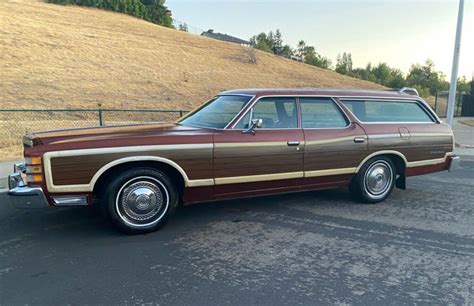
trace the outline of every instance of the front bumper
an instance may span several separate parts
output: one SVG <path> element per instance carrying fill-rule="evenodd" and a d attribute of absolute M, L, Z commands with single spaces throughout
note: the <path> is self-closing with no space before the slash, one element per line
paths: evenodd
<path fill-rule="evenodd" d="M 10 201 L 12 205 L 18 208 L 41 208 L 49 206 L 46 198 L 43 191 L 41 187 L 29 187 L 24 183 L 21 172 L 15 172 L 14 174 L 10 175 L 8 180 L 9 184 L 9 189 L 8 193 Z"/>
<path fill-rule="evenodd" d="M 455 156 L 455 155 L 450 157 L 450 162 L 448 170 L 449 172 L 454 171 L 459 169 L 460 167 L 461 160 L 459 156 Z"/>

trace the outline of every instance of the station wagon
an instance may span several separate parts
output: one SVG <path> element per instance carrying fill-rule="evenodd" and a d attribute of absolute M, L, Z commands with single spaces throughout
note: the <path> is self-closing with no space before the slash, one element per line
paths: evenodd
<path fill-rule="evenodd" d="M 180 204 L 184 204 L 271 194 L 342 187 L 347 186 L 354 199 L 364 203 L 377 203 L 387 198 L 395 187 L 406 189 L 406 177 L 456 169 L 460 160 L 453 152 L 454 140 L 451 128 L 442 122 L 414 89 L 382 91 L 311 89 L 252 89 L 224 91 L 174 123 L 119 126 L 32 133 L 24 137 L 25 163 L 18 164 L 9 179 L 11 201 L 18 206 L 69 206 L 98 204 L 118 228 L 129 233 L 143 233 L 153 231 L 162 226 Z"/>

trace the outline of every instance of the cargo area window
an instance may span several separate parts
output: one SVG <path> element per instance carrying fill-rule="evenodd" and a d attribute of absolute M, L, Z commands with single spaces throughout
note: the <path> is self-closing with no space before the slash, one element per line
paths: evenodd
<path fill-rule="evenodd" d="M 300 98 L 301 111 L 302 117 L 302 124 L 303 128 L 339 128 L 346 127 L 349 123 L 337 105 L 329 98 Z"/>
<path fill-rule="evenodd" d="M 434 122 L 434 120 L 423 107 L 417 101 L 396 101 L 374 100 L 342 100 L 343 104 L 350 109 L 353 114 L 362 122 L 393 122 L 416 123 L 427 123 Z"/>

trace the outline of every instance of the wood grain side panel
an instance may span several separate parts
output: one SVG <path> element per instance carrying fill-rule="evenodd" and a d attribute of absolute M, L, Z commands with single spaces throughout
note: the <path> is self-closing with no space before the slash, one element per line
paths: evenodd
<path fill-rule="evenodd" d="M 76 156 L 52 158 L 51 162 L 53 181 L 56 186 L 69 185 L 75 185 L 88 184 L 96 172 L 104 166 L 115 160 L 127 157 L 140 156 L 156 156 L 169 159 L 178 164 L 186 173 L 189 179 L 205 179 L 212 178 L 213 174 L 212 157 L 212 149 L 198 149 L 194 150 L 182 150 L 176 151 L 170 150 L 143 152 L 117 153 L 107 154 L 100 154 Z"/>
<path fill-rule="evenodd" d="M 253 156 L 228 157 L 216 159 L 214 165 L 215 169 L 214 173 L 215 177 L 221 177 L 242 176 L 290 172 L 301 171 L 301 166 L 303 163 L 303 154 L 294 152 L 290 154 L 279 154 L 267 156 L 262 152 L 256 151 Z"/>

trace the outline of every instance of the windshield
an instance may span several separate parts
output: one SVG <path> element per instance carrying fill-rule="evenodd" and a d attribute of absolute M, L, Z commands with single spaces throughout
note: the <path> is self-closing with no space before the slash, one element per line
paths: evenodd
<path fill-rule="evenodd" d="M 180 124 L 187 125 L 210 128 L 217 128 L 221 129 L 228 125 L 232 119 L 236 116 L 243 107 L 250 101 L 251 97 L 247 96 L 234 96 L 230 95 L 228 96 L 219 96 L 208 102 L 197 110 L 186 117 L 179 122 Z"/>

